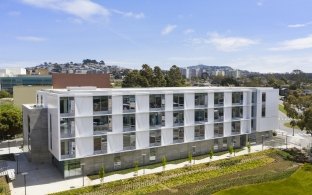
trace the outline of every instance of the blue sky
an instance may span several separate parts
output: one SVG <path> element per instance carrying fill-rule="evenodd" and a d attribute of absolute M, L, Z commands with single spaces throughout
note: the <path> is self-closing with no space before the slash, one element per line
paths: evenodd
<path fill-rule="evenodd" d="M 191 65 L 201 64 L 214 65 L 228 65 L 236 68 L 262 72 L 290 72 L 294 69 L 300 69 L 306 72 L 312 72 L 312 0 L 220 0 L 216 1 L 208 0 L 109 0 L 0 0 L 0 67 L 15 66 L 29 67 L 45 62 L 80 62 L 85 58 L 103 60 L 108 64 L 114 64 L 134 68 L 140 68 L 142 64 L 146 63 L 152 66 L 157 65 L 165 69 L 174 64 L 185 67 Z"/>

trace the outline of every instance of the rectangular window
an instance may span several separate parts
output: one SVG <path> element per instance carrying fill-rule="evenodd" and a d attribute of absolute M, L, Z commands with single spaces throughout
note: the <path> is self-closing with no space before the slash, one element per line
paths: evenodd
<path fill-rule="evenodd" d="M 120 169 L 121 167 L 121 158 L 120 154 L 115 154 L 114 157 L 114 167 L 115 171 L 116 169 Z"/>
<path fill-rule="evenodd" d="M 61 138 L 75 137 L 75 122 L 74 118 L 61 118 L 60 121 Z"/>
<path fill-rule="evenodd" d="M 214 124 L 214 137 L 223 137 L 223 133 L 224 131 L 223 127 L 223 123 L 217 123 L 219 124 Z"/>
<path fill-rule="evenodd" d="M 224 93 L 218 92 L 219 93 L 214 93 L 214 102 L 215 106 L 222 106 L 224 103 Z"/>
<path fill-rule="evenodd" d="M 257 120 L 253 119 L 251 121 L 251 131 L 254 131 L 252 132 L 256 131 L 256 121 Z"/>
<path fill-rule="evenodd" d="M 183 109 L 184 107 L 184 94 L 173 94 L 173 108 L 176 109 Z"/>
<path fill-rule="evenodd" d="M 104 135 L 99 137 L 94 137 L 94 153 L 97 154 L 107 153 L 107 137 L 108 136 Z"/>
<path fill-rule="evenodd" d="M 243 118 L 243 108 L 241 107 L 232 107 L 232 119 L 239 119 Z"/>
<path fill-rule="evenodd" d="M 161 144 L 161 130 L 153 130 L 149 132 L 150 136 L 149 134 L 150 146 L 160 146 Z"/>
<path fill-rule="evenodd" d="M 196 125 L 194 131 L 195 131 L 194 134 L 194 139 L 196 140 L 200 140 L 205 139 L 205 126 L 203 125 Z"/>
<path fill-rule="evenodd" d="M 257 103 L 257 92 L 252 92 L 252 103 Z"/>
<path fill-rule="evenodd" d="M 208 121 L 208 118 L 207 109 L 198 109 L 194 111 L 195 113 L 195 123 L 204 123 Z"/>
<path fill-rule="evenodd" d="M 184 142 L 184 128 L 182 127 L 178 128 L 174 128 L 173 131 L 173 143 L 180 143 Z"/>
<path fill-rule="evenodd" d="M 131 150 L 136 148 L 136 136 L 135 132 L 130 132 L 132 133 L 124 133 L 123 136 L 123 149 L 126 150 Z"/>
<path fill-rule="evenodd" d="M 233 92 L 232 95 L 232 104 L 240 105 L 243 104 L 243 92 Z"/>
<path fill-rule="evenodd" d="M 224 120 L 224 112 L 223 108 L 218 108 L 214 110 L 214 120 L 215 122 L 219 122 Z"/>
<path fill-rule="evenodd" d="M 232 126 L 231 133 L 232 135 L 239 134 L 240 134 L 240 127 L 241 129 L 240 125 L 241 127 L 240 121 L 234 121 L 236 122 L 232 122 Z"/>
<path fill-rule="evenodd" d="M 262 101 L 263 103 L 266 102 L 266 93 L 262 93 Z"/>
<path fill-rule="evenodd" d="M 173 114 L 173 125 L 176 126 L 183 126 L 184 124 L 184 111 L 174 111 Z"/>
<path fill-rule="evenodd" d="M 94 112 L 98 112 L 111 113 L 112 102 L 111 101 L 111 96 L 94 96 L 93 99 L 93 110 Z"/>
<path fill-rule="evenodd" d="M 156 160 L 156 148 L 150 148 L 149 157 L 149 161 L 153 162 L 154 161 Z"/>
<path fill-rule="evenodd" d="M 112 117 L 111 115 L 108 115 L 104 116 L 94 116 L 93 119 L 93 133 L 96 134 L 103 134 L 108 132 L 112 132 Z"/>
<path fill-rule="evenodd" d="M 165 126 L 165 113 L 163 112 L 154 112 L 150 113 L 150 128 L 158 128 L 164 126 Z"/>
<path fill-rule="evenodd" d="M 73 139 L 69 139 L 65 140 L 62 140 L 61 143 L 61 158 L 63 159 L 70 158 L 74 158 L 75 156 L 75 140 Z"/>
<path fill-rule="evenodd" d="M 195 107 L 207 107 L 208 101 L 208 97 L 207 93 L 195 93 Z"/>
<path fill-rule="evenodd" d="M 262 104 L 262 110 L 261 108 L 262 113 L 261 111 L 262 114 L 262 117 L 266 117 L 266 108 L 265 104 Z"/>
<path fill-rule="evenodd" d="M 135 131 L 135 114 L 124 114 L 123 117 L 123 131 Z"/>
<path fill-rule="evenodd" d="M 149 98 L 150 104 L 150 109 L 153 110 L 164 110 L 165 108 L 165 95 L 163 94 L 152 94 L 154 95 L 150 95 L 150 100 Z"/>
<path fill-rule="evenodd" d="M 62 114 L 73 115 L 75 111 L 74 97 L 60 97 L 60 114 Z"/>
<path fill-rule="evenodd" d="M 133 95 L 124 95 L 123 98 L 123 111 L 126 112 L 135 112 L 136 104 L 135 100 L 135 96 Z"/>
<path fill-rule="evenodd" d="M 256 117 L 256 106 L 252 106 L 251 109 L 251 117 Z"/>

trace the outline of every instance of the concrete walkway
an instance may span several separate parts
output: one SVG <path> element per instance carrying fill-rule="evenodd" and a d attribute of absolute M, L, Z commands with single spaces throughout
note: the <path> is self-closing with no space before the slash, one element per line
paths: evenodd
<path fill-rule="evenodd" d="M 26 158 L 20 149 L 16 147 L 11 147 L 11 153 L 22 153 L 19 157 L 20 171 L 23 172 L 28 172 L 28 175 L 26 176 L 27 194 L 33 195 L 37 195 L 46 194 L 82 187 L 83 182 L 83 178 L 81 177 L 66 179 L 64 179 L 58 170 L 53 166 L 49 164 L 39 164 L 29 163 Z M 21 195 L 25 193 L 24 182 L 24 177 L 20 174 L 18 174 L 13 182 L 10 183 L 11 194 L 16 195 Z M 134 172 L 124 174 L 116 174 L 108 176 L 104 178 L 104 183 L 108 182 L 130 178 L 134 177 Z M 197 161 L 195 156 L 195 164 L 204 163 L 224 159 L 231 157 L 228 153 L 219 156 L 215 156 L 211 159 L 208 157 L 204 159 L 198 160 Z M 166 166 L 166 171 L 187 166 L 189 163 L 188 161 L 177 164 L 172 164 L 171 165 L 169 161 Z M 100 179 L 92 180 L 85 176 L 84 179 L 85 186 L 100 184 Z M 163 167 L 162 166 L 152 169 L 145 169 L 145 174 L 159 173 L 163 171 Z M 262 150 L 262 145 L 258 145 L 254 146 L 251 146 L 251 153 L 257 152 Z M 236 157 L 237 156 L 248 154 L 247 148 L 244 148 L 244 150 L 235 153 Z M 9 168 L 16 169 L 16 162 L 12 161 L 8 161 Z M 143 175 L 143 170 L 139 170 L 138 175 Z M 0 154 L 6 152 L 3 149 Z M 264 147 L 264 149 L 268 149 L 268 147 Z M 194 162 L 194 160 L 192 160 L 192 165 Z"/>

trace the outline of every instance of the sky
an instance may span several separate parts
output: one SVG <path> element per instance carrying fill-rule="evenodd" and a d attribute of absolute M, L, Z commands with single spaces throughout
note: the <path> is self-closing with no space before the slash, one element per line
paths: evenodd
<path fill-rule="evenodd" d="M 295 69 L 299 69 L 305 72 L 312 72 L 312 0 L 221 0 L 215 1 L 207 0 L 47 0 L 0 0 L 0 67 L 30 67 L 46 62 L 80 62 L 84 59 L 104 60 L 106 64 L 115 65 L 131 68 L 140 68 L 142 64 L 156 65 L 168 70 L 174 64 L 183 67 L 200 64 L 213 65 L 226 65 L 239 69 L 261 72 L 290 72 Z"/>

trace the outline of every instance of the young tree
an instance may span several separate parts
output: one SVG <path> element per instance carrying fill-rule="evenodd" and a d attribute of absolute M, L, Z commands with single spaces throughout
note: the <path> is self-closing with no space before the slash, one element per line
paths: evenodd
<path fill-rule="evenodd" d="M 214 154 L 213 149 L 214 148 L 211 148 L 209 153 L 210 161 L 212 159 Z"/>
<path fill-rule="evenodd" d="M 102 184 L 104 180 L 105 171 L 104 166 L 103 164 L 99 171 L 99 175 L 100 181 Z"/>
<path fill-rule="evenodd" d="M 2 136 L 6 138 L 9 133 L 12 137 L 13 136 L 22 132 L 22 114 L 20 109 L 11 104 L 2 104 L 4 105 L 0 105 L 0 132 Z"/>
<path fill-rule="evenodd" d="M 166 166 L 167 164 L 167 160 L 165 156 L 163 156 L 162 161 L 163 172 L 164 171 L 165 171 Z"/>
<path fill-rule="evenodd" d="M 252 152 L 251 151 L 251 147 L 250 142 L 247 142 L 247 145 L 248 153 Z"/>
<path fill-rule="evenodd" d="M 230 155 L 232 155 L 233 151 L 234 151 L 233 146 L 229 146 L 228 150 Z"/>

